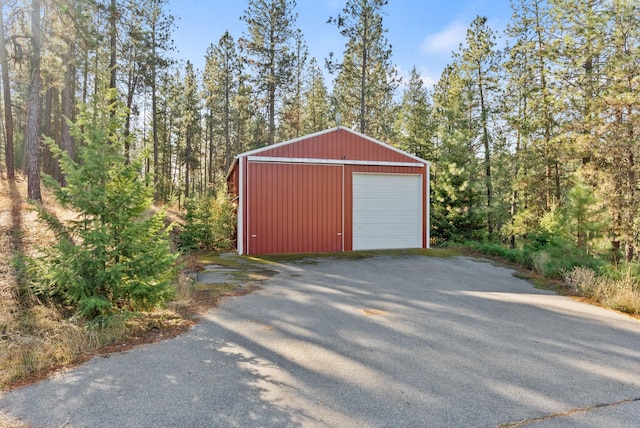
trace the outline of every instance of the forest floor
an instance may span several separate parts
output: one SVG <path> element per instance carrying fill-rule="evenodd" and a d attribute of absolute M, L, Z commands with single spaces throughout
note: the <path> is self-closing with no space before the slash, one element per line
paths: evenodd
<path fill-rule="evenodd" d="M 78 365 L 96 355 L 122 351 L 143 344 L 174 337 L 184 332 L 197 322 L 199 315 L 216 306 L 223 297 L 251 292 L 255 287 L 220 287 L 216 284 L 196 284 L 192 279 L 194 273 L 200 270 L 216 256 L 202 255 L 183 258 L 184 271 L 178 277 L 178 289 L 175 299 L 164 309 L 139 315 L 108 331 L 96 332 L 77 322 L 69 321 L 68 314 L 63 314 L 60 309 L 37 299 L 20 288 L 20 269 L 15 265 L 16 254 L 23 254 L 30 257 L 37 256 L 39 249 L 48 246 L 56 237 L 38 218 L 37 214 L 27 201 L 27 183 L 24 177 L 18 175 L 13 182 L 0 175 L 0 392 L 33 383 L 45 378 L 57 371 Z M 43 187 L 43 205 L 60 219 L 71 220 L 75 214 L 59 205 L 48 190 Z M 0 413 L 0 427 L 21 426 L 8 422 Z"/>

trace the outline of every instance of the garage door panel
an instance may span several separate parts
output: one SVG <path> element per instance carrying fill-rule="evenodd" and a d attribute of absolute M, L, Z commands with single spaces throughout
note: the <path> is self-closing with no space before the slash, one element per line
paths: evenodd
<path fill-rule="evenodd" d="M 422 248 L 422 179 L 421 175 L 397 174 L 365 174 L 353 173 L 353 250 L 378 249 L 409 248 Z"/>

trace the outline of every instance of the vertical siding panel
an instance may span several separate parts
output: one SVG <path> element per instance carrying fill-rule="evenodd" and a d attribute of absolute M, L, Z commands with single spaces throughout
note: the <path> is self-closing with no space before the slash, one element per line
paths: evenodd
<path fill-rule="evenodd" d="M 251 167 L 251 179 L 249 185 L 252 189 L 250 194 L 251 216 L 250 234 L 257 236 L 250 241 L 254 251 L 263 253 L 303 251 L 309 246 L 316 251 L 329 251 L 323 247 L 325 228 L 323 222 L 332 222 L 330 209 L 333 204 L 325 204 L 326 195 L 336 194 L 335 198 L 339 198 L 339 188 L 331 189 L 332 182 L 326 174 L 327 170 L 339 171 L 339 167 L 320 165 L 305 165 L 253 163 Z M 335 217 L 340 215 L 336 212 Z"/>
<path fill-rule="evenodd" d="M 286 221 L 286 213 L 289 205 L 284 190 L 288 182 L 288 178 L 282 165 L 276 165 L 278 173 L 275 178 L 276 182 L 276 191 L 274 197 L 274 203 L 276 204 L 273 208 L 277 213 L 274 226 L 269 241 L 270 252 L 279 252 L 283 250 L 284 246 L 282 242 L 283 236 L 283 228 Z"/>
<path fill-rule="evenodd" d="M 313 174 L 310 170 L 305 175 L 303 170 L 300 169 L 300 165 L 292 165 L 292 169 L 295 169 L 296 173 L 295 175 L 296 179 L 295 181 L 296 189 L 293 198 L 295 208 L 292 213 L 295 218 L 295 222 L 293 230 L 296 235 L 291 237 L 292 244 L 291 248 L 292 252 L 300 252 L 300 250 L 304 245 L 302 244 L 306 238 L 304 233 L 306 228 L 304 226 L 306 220 L 307 208 L 305 204 L 306 200 L 304 196 L 306 175 Z"/>
<path fill-rule="evenodd" d="M 276 245 L 273 252 L 284 252 L 287 247 L 288 234 L 287 232 L 291 224 L 290 214 L 292 209 L 291 204 L 291 196 L 295 189 L 291 187 L 293 182 L 290 169 L 284 167 L 286 165 L 278 165 L 281 171 L 281 177 L 279 191 L 280 196 L 278 199 L 280 204 L 278 208 L 281 213 L 278 224 L 277 235 L 275 238 Z"/>
<path fill-rule="evenodd" d="M 281 202 L 279 207 L 282 213 L 279 220 L 279 224 L 278 233 L 276 238 L 277 246 L 276 248 L 277 252 L 283 252 L 287 246 L 287 231 L 291 224 L 292 204 L 291 196 L 293 191 L 295 190 L 292 186 L 293 182 L 291 169 L 285 167 L 285 165 L 279 165 L 283 179 L 279 181 L 280 185 L 279 193 L 280 197 L 278 198 Z"/>
<path fill-rule="evenodd" d="M 317 250 L 315 240 L 315 233 L 314 229 L 318 220 L 316 212 L 314 208 L 314 202 L 317 198 L 317 194 L 315 184 L 316 175 L 321 173 L 315 165 L 311 165 L 311 173 L 306 178 L 308 181 L 308 194 L 312 196 L 305 198 L 305 207 L 304 220 L 306 224 L 305 231 L 305 242 L 300 242 L 300 246 L 305 246 L 308 250 L 313 252 Z"/>
<path fill-rule="evenodd" d="M 283 189 L 283 194 L 286 194 L 285 214 L 283 219 L 281 235 L 281 244 L 283 248 L 281 250 L 285 248 L 290 248 L 292 237 L 291 231 L 294 231 L 297 226 L 297 219 L 295 213 L 296 209 L 295 204 L 295 196 L 299 190 L 299 184 L 297 179 L 296 181 L 297 173 L 297 168 L 285 168 L 287 179 L 286 185 Z M 282 165 L 283 169 L 286 165 Z"/>
<path fill-rule="evenodd" d="M 313 192 L 313 196 L 309 199 L 311 203 L 310 206 L 309 219 L 310 223 L 309 226 L 311 230 L 311 236 L 309 242 L 312 248 L 316 248 L 318 235 L 318 221 L 312 221 L 318 217 L 318 212 L 317 207 L 318 199 L 316 179 L 317 177 L 317 171 L 315 174 L 311 174 L 309 178 L 311 186 L 311 191 Z M 317 166 L 313 168 L 317 170 Z"/>

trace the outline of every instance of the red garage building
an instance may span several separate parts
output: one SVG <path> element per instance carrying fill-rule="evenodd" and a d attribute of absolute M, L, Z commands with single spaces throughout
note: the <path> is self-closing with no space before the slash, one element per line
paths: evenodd
<path fill-rule="evenodd" d="M 429 162 L 347 128 L 338 127 L 238 155 L 230 169 L 228 177 L 230 192 L 236 196 L 238 210 L 237 247 L 240 254 L 335 252 L 357 250 L 429 247 Z"/>

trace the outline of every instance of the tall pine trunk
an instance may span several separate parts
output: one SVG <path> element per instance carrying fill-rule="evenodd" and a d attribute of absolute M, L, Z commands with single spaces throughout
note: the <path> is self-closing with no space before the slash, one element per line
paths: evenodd
<path fill-rule="evenodd" d="M 368 55 L 368 18 L 367 14 L 364 14 L 363 19 L 363 28 L 364 32 L 362 40 L 362 65 L 360 79 L 360 104 L 359 108 L 360 112 L 360 127 L 359 132 L 364 134 L 366 130 L 366 93 L 367 79 Z"/>
<path fill-rule="evenodd" d="M 26 152 L 27 160 L 26 167 L 28 183 L 28 197 L 33 200 L 42 201 L 40 183 L 40 158 L 39 153 L 40 131 L 41 107 L 41 97 L 40 93 L 42 85 L 40 70 L 40 50 L 41 38 L 40 15 L 41 11 L 40 0 L 32 0 L 31 21 L 32 37 L 31 78 L 27 108 L 27 116 L 25 137 L 26 143 Z"/>
<path fill-rule="evenodd" d="M 4 6 L 3 0 L 0 0 L 0 66 L 2 69 L 2 75 L 4 102 L 5 130 L 6 134 L 5 145 L 5 161 L 7 173 L 7 179 L 13 180 L 15 176 L 14 143 L 14 127 L 11 103 L 11 90 L 10 86 L 8 64 L 6 47 L 6 43 L 4 35 L 4 19 L 2 11 Z"/>
<path fill-rule="evenodd" d="M 152 60 L 150 65 L 151 69 L 151 79 L 150 86 L 151 92 L 152 114 L 151 122 L 152 126 L 153 162 L 154 201 L 158 203 L 161 199 L 159 187 L 160 170 L 159 161 L 158 121 L 157 106 L 157 77 L 156 26 L 156 20 L 155 17 L 152 24 L 151 35 L 152 39 L 151 43 L 152 55 Z"/>
<path fill-rule="evenodd" d="M 481 66 L 478 66 L 478 83 L 480 100 L 482 129 L 482 137 L 484 152 L 485 180 L 487 203 L 487 230 L 489 235 L 493 234 L 492 201 L 493 192 L 491 172 L 490 149 L 490 141 L 488 127 L 488 116 L 487 107 L 485 101 L 485 91 Z"/>
<path fill-rule="evenodd" d="M 109 9 L 110 34 L 110 61 L 109 65 L 110 77 L 110 83 L 109 88 L 114 89 L 116 88 L 117 82 L 116 80 L 117 74 L 117 7 L 116 0 L 111 0 Z"/>
<path fill-rule="evenodd" d="M 62 112 L 63 116 L 61 126 L 61 146 L 62 150 L 66 151 L 71 159 L 75 159 L 75 149 L 73 140 L 71 135 L 69 121 L 74 121 L 74 112 L 75 74 L 75 68 L 73 64 L 73 60 L 75 56 L 75 41 L 70 40 L 68 50 L 64 53 L 63 58 L 65 65 L 65 69 L 64 86 L 61 94 Z M 67 184 L 63 175 L 62 180 L 63 184 Z"/>

